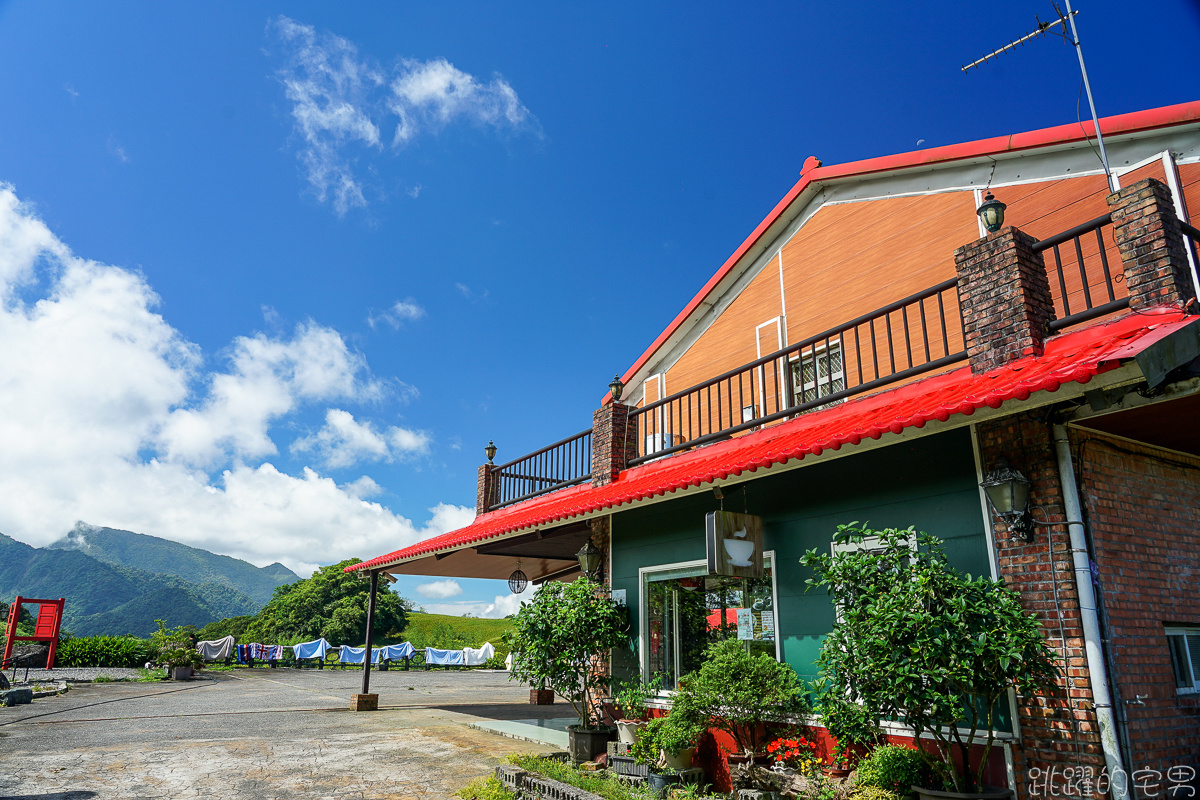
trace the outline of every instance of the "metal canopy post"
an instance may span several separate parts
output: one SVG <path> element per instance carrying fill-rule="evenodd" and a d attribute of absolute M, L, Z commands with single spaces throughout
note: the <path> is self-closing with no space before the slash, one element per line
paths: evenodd
<path fill-rule="evenodd" d="M 370 588 L 367 612 L 363 678 L 361 694 L 365 695 L 369 694 L 369 686 L 372 652 L 373 617 L 375 612 L 376 596 L 378 581 L 378 571 L 371 571 L 370 576 Z"/>

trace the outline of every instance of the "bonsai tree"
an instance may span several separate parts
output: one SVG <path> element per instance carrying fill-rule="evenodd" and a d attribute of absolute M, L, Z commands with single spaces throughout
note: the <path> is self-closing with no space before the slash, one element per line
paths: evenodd
<path fill-rule="evenodd" d="M 568 700 L 579 717 L 584 728 L 599 728 L 603 708 L 599 700 L 608 682 L 602 657 L 606 650 L 626 643 L 628 623 L 626 609 L 612 600 L 600 585 L 583 577 L 571 583 L 545 582 L 516 615 L 511 634 L 513 661 L 510 677 L 540 688 L 549 688 Z"/>
<path fill-rule="evenodd" d="M 995 737 L 999 704 L 1010 688 L 1029 695 L 1053 684 L 1059 673 L 1054 652 L 1048 647 L 1038 621 L 1022 609 L 1018 595 L 999 581 L 961 574 L 948 565 L 939 539 L 911 529 L 874 531 L 855 523 L 839 526 L 834 541 L 861 543 L 866 536 L 877 537 L 870 549 L 850 550 L 832 555 L 813 550 L 803 556 L 800 563 L 816 570 L 808 588 L 827 586 L 840 617 L 819 653 L 818 668 L 832 691 L 843 700 L 854 700 L 870 713 L 876 723 L 887 718 L 901 720 L 915 731 L 920 749 L 931 740 L 934 752 L 921 751 L 946 779 L 947 787 L 959 792 L 979 791 Z M 971 766 L 971 743 L 977 734 L 986 734 L 986 748 L 977 766 Z"/>
<path fill-rule="evenodd" d="M 729 734 L 743 753 L 749 756 L 765 754 L 765 746 L 768 738 L 764 726 L 765 721 L 804 713 L 809 709 L 799 678 L 791 667 L 765 654 L 751 655 L 741 641 L 726 639 L 709 646 L 705 653 L 705 660 L 698 670 L 681 677 L 674 699 L 671 717 L 677 714 L 698 725 L 715 728 Z"/>
<path fill-rule="evenodd" d="M 638 763 L 647 765 L 650 770 L 662 775 L 666 770 L 666 757 L 695 747 L 704 728 L 684 716 L 673 711 L 666 716 L 651 719 L 641 732 L 637 740 L 631 747 L 630 754 Z"/>

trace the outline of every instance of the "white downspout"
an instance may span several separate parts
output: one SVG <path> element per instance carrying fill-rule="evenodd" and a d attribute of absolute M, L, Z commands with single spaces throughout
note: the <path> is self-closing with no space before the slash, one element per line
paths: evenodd
<path fill-rule="evenodd" d="M 1109 681 L 1103 654 L 1096 602 L 1084 527 L 1067 432 L 1065 425 L 1055 424 L 1053 428 L 1057 463 L 1064 501 L 1064 511 L 1066 516 L 1085 646 L 1086 661 L 1100 733 L 1102 747 L 1114 800 L 1128 800 L 1126 781 L 1115 780 L 1123 770 Z"/>

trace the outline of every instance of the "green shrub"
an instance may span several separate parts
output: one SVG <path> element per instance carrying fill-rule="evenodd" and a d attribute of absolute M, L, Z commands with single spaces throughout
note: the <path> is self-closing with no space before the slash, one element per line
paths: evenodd
<path fill-rule="evenodd" d="M 873 787 L 904 795 L 910 794 L 912 786 L 917 785 L 931 788 L 932 772 L 928 758 L 916 750 L 896 745 L 884 745 L 875 749 L 858 764 L 858 781 L 860 787 Z M 884 798 L 873 798 L 870 800 L 884 800 Z"/>
<path fill-rule="evenodd" d="M 851 796 L 851 800 L 902 800 L 901 795 L 893 791 L 875 786 L 861 786 L 855 790 Z"/>
<path fill-rule="evenodd" d="M 458 791 L 458 796 L 464 800 L 511 800 L 515 796 L 504 785 L 501 781 L 494 776 L 477 779 Z"/>
<path fill-rule="evenodd" d="M 55 660 L 56 666 L 69 667 L 123 667 L 134 668 L 143 666 L 146 662 L 152 660 L 153 652 L 149 642 L 129 636 L 94 636 L 67 639 L 58 644 Z"/>

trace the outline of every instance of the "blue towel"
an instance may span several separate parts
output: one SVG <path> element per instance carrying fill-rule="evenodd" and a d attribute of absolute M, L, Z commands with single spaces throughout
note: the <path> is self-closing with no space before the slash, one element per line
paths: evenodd
<path fill-rule="evenodd" d="M 323 658 L 330 647 L 329 643 L 321 637 L 320 639 L 291 646 L 297 659 Z"/>
<path fill-rule="evenodd" d="M 425 660 L 426 664 L 435 665 L 464 665 L 464 655 L 462 650 L 442 650 L 431 648 L 426 648 L 425 655 Z"/>

